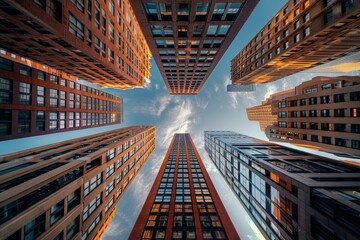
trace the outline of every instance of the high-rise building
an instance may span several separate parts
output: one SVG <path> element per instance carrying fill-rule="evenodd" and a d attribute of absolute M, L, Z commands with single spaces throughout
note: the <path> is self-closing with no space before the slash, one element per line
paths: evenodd
<path fill-rule="evenodd" d="M 294 94 L 294 90 L 286 90 L 288 91 L 283 91 L 279 93 L 276 93 L 271 95 L 266 99 L 262 102 L 262 105 L 248 108 L 246 109 L 249 122 L 250 121 L 258 121 L 260 126 L 260 131 L 264 132 L 267 126 L 271 125 L 277 122 L 277 113 L 276 113 L 272 103 L 280 99 L 284 99 L 286 97 L 295 95 Z M 241 86 L 243 85 L 239 85 L 237 86 Z"/>
<path fill-rule="evenodd" d="M 343 76 L 339 77 L 316 77 L 296 87 L 293 96 L 286 96 L 285 92 L 281 92 L 277 94 L 280 98 L 273 99 L 271 104 L 272 116 L 267 118 L 273 120 L 265 128 L 265 133 L 269 140 L 274 141 L 290 143 L 296 145 L 329 151 L 360 155 L 360 77 L 354 77 Z M 269 104 L 262 106 L 258 106 L 250 109 L 268 108 Z"/>
<path fill-rule="evenodd" d="M 261 84 L 271 82 L 301 71 L 359 51 L 360 32 L 359 28 L 360 24 L 359 16 L 360 12 L 360 2 L 352 0 L 334 0 L 330 1 L 310 0 L 289 0 L 283 7 L 238 54 L 231 62 L 231 79 L 233 84 Z"/>
<path fill-rule="evenodd" d="M 35 62 L 0 49 L 0 140 L 5 140 L 38 135 L 106 125 L 122 123 L 122 100 L 120 97 L 77 83 L 76 78 L 72 76 Z"/>
<path fill-rule="evenodd" d="M 216 191 L 192 140 L 189 134 L 175 134 L 173 138 L 158 174 L 131 233 L 129 239 L 135 240 L 138 239 L 239 239 L 238 235 Z"/>
<path fill-rule="evenodd" d="M 109 223 L 115 212 L 115 208 L 123 193 L 132 182 L 155 148 L 155 128 L 146 126 L 134 126 L 88 136 L 6 155 L 0 156 L 0 233 L 1 239 L 11 240 L 18 239 L 80 239 L 84 240 L 98 238 Z"/>
<path fill-rule="evenodd" d="M 150 75 L 150 61 L 151 53 L 135 17 L 129 0 L 110 0 L 106 1 L 98 0 L 11 0 L 1 0 L 0 7 L 0 44 L 12 52 L 36 61 L 103 87 L 125 89 L 137 87 L 143 87 Z"/>
<path fill-rule="evenodd" d="M 131 2 L 135 13 L 156 62 L 170 94 L 197 94 L 234 38 L 241 28 L 257 4 L 259 0 L 245 0 L 231 1 L 227 0 L 203 1 L 198 0 L 194 1 L 187 0 L 181 1 L 163 1 L 137 0 Z"/>
<path fill-rule="evenodd" d="M 297 239 L 301 240 L 316 239 L 341 239 L 354 240 L 360 238 L 360 230 L 358 226 L 360 221 L 360 167 L 331 159 L 310 154 L 290 148 L 267 142 L 232 132 L 205 131 L 205 147 L 210 157 L 224 178 L 255 223 L 267 239 Z"/>

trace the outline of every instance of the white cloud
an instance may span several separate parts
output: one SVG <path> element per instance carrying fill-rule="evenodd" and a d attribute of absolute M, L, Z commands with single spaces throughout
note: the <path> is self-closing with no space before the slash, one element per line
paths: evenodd
<path fill-rule="evenodd" d="M 155 84 L 155 89 L 158 90 L 159 88 L 159 84 Z"/>
<path fill-rule="evenodd" d="M 170 103 L 172 96 L 167 94 L 168 95 L 164 95 L 157 99 L 157 102 L 155 103 L 156 107 L 156 115 L 159 116 L 162 114 L 162 113 L 167 107 Z"/>
<path fill-rule="evenodd" d="M 167 118 L 168 120 L 160 127 L 162 127 L 161 131 L 164 131 L 158 135 L 163 140 L 161 145 L 167 145 L 170 143 L 170 139 L 172 138 L 175 133 L 184 133 L 189 131 L 189 128 L 192 122 L 191 120 L 191 116 L 194 108 L 192 102 L 188 99 L 182 100 L 184 99 L 177 99 L 176 101 L 176 105 L 169 112 Z"/>
<path fill-rule="evenodd" d="M 149 82 L 145 82 L 144 84 L 144 88 L 150 90 L 151 90 L 152 86 L 151 88 L 151 83 Z"/>

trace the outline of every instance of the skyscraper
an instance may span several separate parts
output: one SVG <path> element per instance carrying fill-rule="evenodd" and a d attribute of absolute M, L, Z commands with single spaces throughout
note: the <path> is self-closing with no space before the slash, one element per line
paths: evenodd
<path fill-rule="evenodd" d="M 189 134 L 175 134 L 170 145 L 162 165 L 133 229 L 129 238 L 134 240 L 137 239 L 239 239 L 236 231 L 217 193 Z"/>
<path fill-rule="evenodd" d="M 128 0 L 110 0 L 106 1 L 96 0 L 92 1 L 88 0 L 1 0 L 0 7 L 0 44 L 12 52 L 36 61 L 103 87 L 125 89 L 137 87 L 143 87 L 150 75 L 150 61 L 151 53 L 135 17 L 131 6 Z"/>
<path fill-rule="evenodd" d="M 262 105 L 249 108 L 246 109 L 249 121 L 258 121 L 260 126 L 260 130 L 263 132 L 265 131 L 266 127 L 276 122 L 277 120 L 277 113 L 274 113 L 275 109 L 272 103 L 277 100 L 285 98 L 286 96 L 290 96 L 294 95 L 294 90 L 288 90 L 290 91 L 285 91 L 278 93 L 270 95 L 267 99 L 262 102 Z"/>
<path fill-rule="evenodd" d="M 88 136 L 6 155 L 0 156 L 0 233 L 1 239 L 13 240 L 18 239 L 93 239 L 102 233 L 115 212 L 115 207 L 122 195 L 155 149 L 155 127 L 135 126 Z"/>
<path fill-rule="evenodd" d="M 77 83 L 76 78 L 72 76 L 35 62 L 0 49 L 0 140 L 5 140 L 38 135 L 106 125 L 122 123 L 122 99 L 117 96 Z"/>
<path fill-rule="evenodd" d="M 297 239 L 301 240 L 314 239 L 341 239 L 354 240 L 360 238 L 360 231 L 358 227 L 360 220 L 360 210 L 359 206 L 360 196 L 360 166 L 351 165 L 338 161 L 306 153 L 232 132 L 214 131 L 205 131 L 205 147 L 210 157 L 224 178 L 257 226 L 268 239 Z"/>
<path fill-rule="evenodd" d="M 249 114 L 256 112 L 257 109 L 267 108 L 271 108 L 271 117 L 266 118 L 272 121 L 266 122 L 267 126 L 263 125 L 267 138 L 272 141 L 292 143 L 291 144 L 337 152 L 360 155 L 360 77 L 354 77 L 342 76 L 340 77 L 316 77 L 309 81 L 303 83 L 296 87 L 292 96 L 286 94 L 287 91 L 278 93 L 277 98 L 272 97 L 271 102 L 263 105 L 247 109 L 249 120 L 253 120 Z"/>
<path fill-rule="evenodd" d="M 156 62 L 170 94 L 197 94 L 226 50 L 253 10 L 258 2 L 258 0 L 219 1 L 194 1 L 186 0 L 181 2 L 172 0 L 166 2 L 162 1 L 136 0 L 131 3 L 140 25 Z"/>
<path fill-rule="evenodd" d="M 271 82 L 301 71 L 359 51 L 360 32 L 359 27 L 360 2 L 351 0 L 334 0 L 330 1 L 310 0 L 289 0 L 283 7 L 238 54 L 231 62 L 231 79 L 233 84 L 261 84 Z"/>

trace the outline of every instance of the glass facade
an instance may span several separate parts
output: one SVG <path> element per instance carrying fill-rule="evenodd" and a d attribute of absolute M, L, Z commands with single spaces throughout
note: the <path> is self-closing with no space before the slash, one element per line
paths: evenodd
<path fill-rule="evenodd" d="M 346 189 L 325 189 L 317 190 L 311 186 L 317 186 L 319 182 L 328 182 L 326 186 L 334 186 L 342 181 L 352 181 L 353 174 L 360 175 L 360 169 L 332 160 L 304 153 L 296 150 L 265 142 L 243 135 L 230 132 L 217 132 L 205 132 L 205 148 L 214 163 L 261 231 L 270 239 L 309 239 L 310 230 L 303 229 L 309 226 L 301 225 L 302 221 L 310 221 L 309 216 L 315 219 L 318 223 L 330 226 L 313 211 L 326 217 L 333 224 L 337 226 L 345 233 L 358 237 L 360 232 L 353 224 L 359 222 L 358 216 L 359 212 L 353 204 L 359 204 L 359 184 L 354 181 L 352 185 L 358 187 Z M 313 209 L 310 214 L 298 213 L 309 207 Z M 343 178 L 349 173 L 348 180 L 336 178 L 340 173 Z M 311 198 L 311 204 L 299 200 L 306 198 Z M 342 201 L 334 200 L 338 197 L 342 197 Z M 328 238 L 315 238 L 319 239 L 330 239 Z"/>

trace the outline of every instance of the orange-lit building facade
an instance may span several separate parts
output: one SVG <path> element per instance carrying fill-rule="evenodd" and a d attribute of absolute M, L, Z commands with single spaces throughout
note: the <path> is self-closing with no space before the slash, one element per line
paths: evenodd
<path fill-rule="evenodd" d="M 131 233 L 129 239 L 135 240 L 140 239 L 232 239 L 239 239 L 238 235 L 217 193 L 189 134 L 175 134 L 170 145 L 162 165 L 148 196 Z"/>
<path fill-rule="evenodd" d="M 295 88 L 295 93 L 291 96 L 280 98 L 272 102 L 272 114 L 277 119 L 266 127 L 265 133 L 269 140 L 273 141 L 284 142 L 315 149 L 351 154 L 360 155 L 360 77 L 340 76 L 342 77 L 316 77 L 309 81 L 303 83 Z"/>
<path fill-rule="evenodd" d="M 233 84 L 261 84 L 274 81 L 290 75 L 359 51 L 360 33 L 360 2 L 352 0 L 290 0 L 284 6 L 239 53 L 231 62 L 231 79 Z"/>
<path fill-rule="evenodd" d="M 76 78 L 72 76 L 35 62 L 0 49 L 0 114 L 1 118 L 0 125 L 0 140 L 5 140 L 59 132 L 113 124 L 118 124 L 123 122 L 122 101 L 120 97 L 77 83 Z"/>
<path fill-rule="evenodd" d="M 6 155 L 0 156 L 0 233 L 1 239 L 11 240 L 18 239 L 79 239 L 86 240 L 99 239 L 115 213 L 117 204 L 123 194 L 139 172 L 154 150 L 155 146 L 155 127 L 135 126 L 92 135 Z"/>
<path fill-rule="evenodd" d="M 197 94 L 234 38 L 241 28 L 257 4 L 259 0 L 248 0 L 232 1 L 234 0 L 192 1 L 188 0 L 182 1 L 159 1 L 137 0 L 131 2 L 140 25 L 159 69 L 170 94 Z"/>
<path fill-rule="evenodd" d="M 0 23 L 0 45 L 5 46 L 9 51 L 36 61 L 103 87 L 125 89 L 144 86 L 150 75 L 150 61 L 151 53 L 133 13 L 133 9 L 128 0 L 110 0 L 106 1 L 98 0 L 38 0 L 34 1 L 24 0 L 2 0 L 0 7 L 1 18 Z"/>
<path fill-rule="evenodd" d="M 295 96 L 286 98 L 274 104 L 277 114 L 278 119 L 275 125 L 271 125 L 267 127 L 265 132 L 269 140 L 289 143 L 303 146 L 316 147 L 336 152 L 341 152 L 351 154 L 360 155 L 360 77 L 347 77 L 343 76 L 334 78 L 324 77 L 316 77 L 309 81 L 303 83 L 295 88 Z"/>

